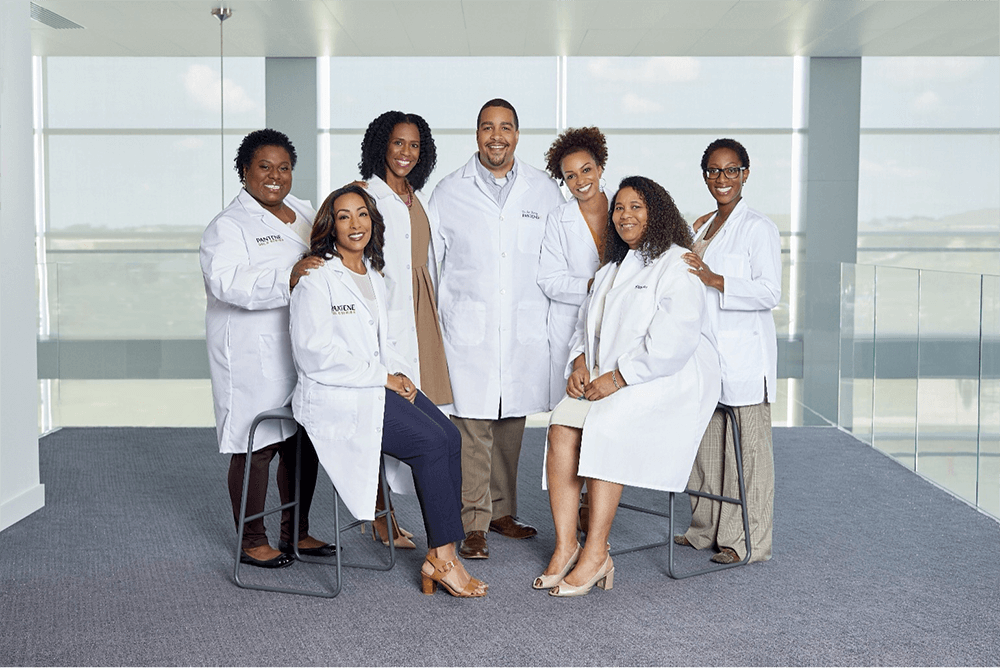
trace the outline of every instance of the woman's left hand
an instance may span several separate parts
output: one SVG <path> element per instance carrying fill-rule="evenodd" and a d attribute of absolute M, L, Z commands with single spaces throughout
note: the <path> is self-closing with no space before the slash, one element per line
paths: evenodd
<path fill-rule="evenodd" d="M 389 382 L 385 386 L 407 400 L 412 403 L 415 399 L 417 391 L 416 385 L 403 373 L 396 373 L 389 376 Z"/>
<path fill-rule="evenodd" d="M 722 292 L 724 288 L 724 276 L 713 273 L 704 260 L 691 251 L 683 254 L 682 259 L 692 268 L 688 271 L 696 276 L 707 286 L 718 290 Z"/>
<path fill-rule="evenodd" d="M 620 373 L 616 372 L 609 372 L 599 376 L 584 386 L 584 395 L 587 400 L 594 401 L 599 400 L 608 396 L 623 388 L 626 384 Z M 618 386 L 616 386 L 611 374 L 615 374 L 618 382 Z"/>

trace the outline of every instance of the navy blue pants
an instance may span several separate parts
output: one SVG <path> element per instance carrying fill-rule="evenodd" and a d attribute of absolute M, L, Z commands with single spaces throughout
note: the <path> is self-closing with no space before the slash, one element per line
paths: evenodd
<path fill-rule="evenodd" d="M 382 451 L 409 465 L 412 470 L 416 492 L 423 516 L 429 547 L 437 547 L 464 539 L 465 535 L 461 519 L 461 435 L 453 423 L 419 390 L 413 404 L 387 388 L 385 395 Z"/>

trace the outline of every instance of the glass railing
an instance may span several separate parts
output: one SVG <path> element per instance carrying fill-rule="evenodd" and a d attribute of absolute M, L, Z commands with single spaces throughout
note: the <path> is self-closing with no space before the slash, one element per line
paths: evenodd
<path fill-rule="evenodd" d="M 866 443 L 989 514 L 1000 518 L 1000 289 L 1000 276 L 843 264 L 841 281 L 840 394 L 838 425 Z"/>

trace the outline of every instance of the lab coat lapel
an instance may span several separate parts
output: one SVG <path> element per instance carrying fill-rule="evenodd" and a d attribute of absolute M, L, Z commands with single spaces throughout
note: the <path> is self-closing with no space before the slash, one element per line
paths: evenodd
<path fill-rule="evenodd" d="M 364 308 L 373 318 L 380 316 L 371 312 L 368 302 L 361 293 L 356 283 L 352 277 L 348 276 L 349 271 L 343 264 L 342 260 L 338 257 L 334 257 L 326 261 L 341 282 L 357 300 L 357 304 Z M 384 294 L 380 294 L 380 290 L 379 282 L 371 281 L 373 287 L 377 302 L 380 307 L 384 304 Z M 368 264 L 366 258 L 366 266 L 369 272 L 375 272 Z"/>
<path fill-rule="evenodd" d="M 241 204 L 247 212 L 249 216 L 255 218 L 264 226 L 277 233 L 283 238 L 296 244 L 304 250 L 306 250 L 307 246 L 302 239 L 285 224 L 272 214 L 263 208 L 244 188 L 237 197 Z M 293 209 L 298 217 L 300 213 Z"/>

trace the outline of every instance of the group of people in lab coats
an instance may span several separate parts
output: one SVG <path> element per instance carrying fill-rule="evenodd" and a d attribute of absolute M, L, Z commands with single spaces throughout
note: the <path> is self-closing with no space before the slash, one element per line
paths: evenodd
<path fill-rule="evenodd" d="M 751 508 L 753 560 L 769 559 L 772 475 L 768 405 L 775 389 L 776 347 L 771 311 L 780 297 L 780 246 L 775 225 L 742 202 L 741 192 L 749 173 L 749 158 L 739 142 L 720 139 L 706 150 L 701 169 L 719 208 L 696 222 L 694 235 L 665 189 L 651 179 L 629 176 L 610 197 L 601 178 L 608 156 L 605 138 L 597 128 L 571 129 L 558 137 L 547 154 L 547 174 L 516 157 L 520 121 L 512 104 L 498 98 L 483 104 L 476 119 L 477 150 L 466 164 L 440 181 L 428 200 L 420 192 L 437 161 L 428 124 L 418 115 L 387 111 L 371 122 L 362 144 L 361 179 L 330 194 L 317 213 L 289 193 L 296 152 L 286 136 L 270 129 L 246 136 L 235 161 L 244 189 L 206 229 L 200 251 L 208 301 L 206 322 L 220 450 L 232 454 L 229 481 L 235 519 L 239 514 L 249 423 L 258 412 L 291 403 L 298 425 L 262 425 L 251 461 L 246 515 L 262 511 L 270 460 L 279 455 L 278 486 L 283 502 L 291 498 L 296 430 L 303 435 L 300 527 L 283 514 L 280 546 L 269 546 L 262 520 L 247 523 L 240 560 L 261 567 L 284 567 L 294 554 L 331 555 L 338 549 L 308 534 L 308 509 L 321 461 L 354 517 L 372 520 L 386 503 L 377 493 L 380 465 L 394 490 L 416 491 L 430 547 L 420 571 L 425 594 L 440 586 L 456 597 L 483 597 L 489 587 L 470 575 L 461 561 L 489 558 L 489 532 L 523 540 L 538 532 L 517 518 L 517 469 L 526 415 L 552 409 L 543 478 L 548 489 L 557 539 L 550 561 L 533 586 L 560 597 L 614 584 L 608 537 L 623 484 L 680 492 L 689 481 L 701 489 L 725 494 L 735 485 L 720 428 L 710 423 L 718 400 L 747 411 L 739 420 L 766 427 L 743 441 Z M 712 561 L 742 560 L 742 535 L 723 508 L 694 501 L 692 527 L 674 542 L 718 549 Z M 372 530 L 375 540 L 413 548 L 412 536 L 389 513 Z M 586 543 L 578 545 L 583 483 L 587 487 Z M 557 179 L 573 197 L 564 202 Z"/>

